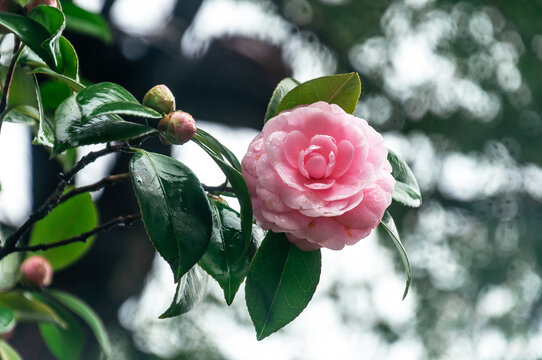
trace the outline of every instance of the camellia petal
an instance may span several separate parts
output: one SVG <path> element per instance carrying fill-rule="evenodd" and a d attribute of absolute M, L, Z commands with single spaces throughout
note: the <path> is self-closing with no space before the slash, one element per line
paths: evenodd
<path fill-rule="evenodd" d="M 268 120 L 262 131 L 250 145 L 247 154 L 242 162 L 242 168 L 252 199 L 255 218 L 262 228 L 286 234 L 287 238 L 301 250 L 311 251 L 323 247 L 335 250 L 354 244 L 369 234 L 380 221 L 390 203 L 395 181 L 392 175 L 382 137 L 363 120 L 346 113 L 336 105 L 322 102 L 299 106 Z"/>
<path fill-rule="evenodd" d="M 298 130 L 294 130 L 288 134 L 284 143 L 283 152 L 284 156 L 290 165 L 294 168 L 298 166 L 298 161 L 300 152 L 304 149 L 308 147 L 309 143 L 307 138 L 302 132 Z"/>

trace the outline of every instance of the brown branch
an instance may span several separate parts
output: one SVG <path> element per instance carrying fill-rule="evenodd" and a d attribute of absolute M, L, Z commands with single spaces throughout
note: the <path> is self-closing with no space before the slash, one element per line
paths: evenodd
<path fill-rule="evenodd" d="M 60 197 L 57 203 L 58 205 L 77 195 L 88 192 L 92 192 L 97 191 L 105 187 L 118 184 L 129 181 L 130 177 L 129 173 L 121 173 L 123 174 L 112 175 L 108 176 L 93 184 L 88 185 L 72 189 L 72 190 L 65 194 Z"/>
<path fill-rule="evenodd" d="M 111 153 L 130 150 L 131 145 L 126 141 L 115 145 L 107 144 L 106 148 L 95 152 L 91 152 L 84 156 L 68 171 L 60 175 L 61 180 L 55 190 L 39 208 L 35 210 L 25 222 L 14 232 L 7 238 L 3 246 L 0 246 L 0 261 L 8 254 L 12 252 L 20 238 L 38 221 L 45 217 L 54 207 L 58 205 L 64 191 L 69 182 L 74 178 L 77 173 L 85 167 L 101 157 Z M 135 138 L 131 140 L 139 145 L 149 137 L 156 134 L 156 132 L 151 132 Z"/>
<path fill-rule="evenodd" d="M 45 251 L 50 249 L 67 245 L 78 242 L 86 242 L 91 237 L 102 232 L 104 232 L 114 227 L 121 226 L 128 226 L 141 218 L 141 214 L 139 213 L 117 217 L 85 233 L 67 239 L 52 243 L 46 244 L 39 244 L 34 246 L 18 247 L 13 247 L 9 253 L 18 252 L 28 252 Z"/>
<path fill-rule="evenodd" d="M 227 182 L 224 183 L 218 186 L 210 186 L 203 184 L 201 184 L 203 188 L 205 191 L 213 193 L 214 192 L 234 192 L 233 188 L 228 186 L 227 187 Z"/>

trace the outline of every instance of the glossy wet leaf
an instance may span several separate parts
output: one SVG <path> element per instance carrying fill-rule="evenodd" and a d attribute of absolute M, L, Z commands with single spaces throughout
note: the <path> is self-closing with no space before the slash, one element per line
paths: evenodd
<path fill-rule="evenodd" d="M 223 290 L 226 302 L 229 306 L 233 301 L 234 297 L 245 278 L 252 258 L 256 250 L 256 244 L 252 243 L 248 251 L 244 251 L 244 244 L 242 236 L 240 214 L 228 206 L 210 199 L 211 208 L 213 217 L 213 233 L 207 250 L 199 262 L 199 265 L 217 281 Z"/>
<path fill-rule="evenodd" d="M 284 234 L 279 234 L 269 231 L 258 250 L 250 266 L 245 287 L 246 301 L 249 313 L 256 330 L 258 341 L 279 330 L 297 317 L 305 308 L 311 299 L 319 282 L 321 266 L 321 257 L 320 250 L 308 252 L 300 250 L 288 240 Z"/>
<path fill-rule="evenodd" d="M 138 103 L 126 102 L 112 102 L 100 106 L 95 109 L 88 117 L 94 117 L 102 115 L 112 114 L 125 115 L 148 118 L 153 118 L 158 119 L 163 118 L 161 114 L 150 108 L 144 106 Z"/>
<path fill-rule="evenodd" d="M 207 198 L 196 175 L 186 166 L 170 157 L 154 153 L 139 150 L 130 160 L 130 172 L 134 189 L 142 214 L 142 218 L 150 238 L 159 253 L 170 264 L 176 282 L 200 259 L 207 249 L 212 234 L 212 223 L 211 212 Z"/>
<path fill-rule="evenodd" d="M 42 74 L 47 76 L 61 81 L 70 87 L 74 91 L 78 92 L 84 89 L 85 86 L 69 77 L 58 73 L 54 71 L 49 68 L 43 67 L 39 67 L 30 71 L 35 74 Z"/>
<path fill-rule="evenodd" d="M 240 171 L 237 170 L 224 161 L 221 155 L 208 146 L 202 138 L 197 132 L 192 140 L 198 144 L 216 163 L 225 175 L 228 181 L 231 185 L 238 199 L 240 206 L 242 235 L 244 246 L 244 251 L 247 251 L 250 245 L 251 240 L 252 224 L 253 220 L 252 205 L 246 183 Z"/>
<path fill-rule="evenodd" d="M 49 295 L 83 320 L 89 327 L 98 341 L 104 353 L 108 355 L 111 350 L 110 342 L 104 324 L 97 314 L 86 304 L 81 300 L 74 296 L 65 292 L 54 290 L 48 290 Z"/>
<path fill-rule="evenodd" d="M 33 321 L 54 323 L 60 326 L 65 326 L 64 321 L 59 316 L 55 310 L 45 303 L 28 292 L 18 291 L 11 291 L 7 293 L 0 294 L 0 306 L 8 308 L 14 311 L 15 315 L 17 321 Z"/>
<path fill-rule="evenodd" d="M 49 6 L 38 6 L 27 14 L 27 18 L 31 19 L 42 25 L 48 32 L 49 36 L 41 45 L 42 48 L 46 48 L 53 58 L 54 64 L 54 70 L 62 66 L 62 61 L 58 41 L 65 27 L 65 18 L 63 13 L 55 7 Z"/>
<path fill-rule="evenodd" d="M 14 34 L 52 68 L 55 68 L 55 60 L 52 53 L 40 45 L 45 42 L 51 37 L 50 33 L 39 23 L 29 18 L 17 14 L 6 12 L 0 12 L 0 26 Z"/>
<path fill-rule="evenodd" d="M 189 271 L 182 276 L 177 286 L 173 301 L 169 308 L 159 317 L 162 319 L 177 316 L 187 312 L 191 310 L 201 302 L 206 293 L 208 280 L 208 275 L 198 265 L 194 265 Z"/>
<path fill-rule="evenodd" d="M 54 324 L 39 323 L 39 328 L 44 341 L 51 352 L 58 360 L 79 360 L 83 351 L 85 337 L 82 329 L 78 321 L 67 311 L 59 306 L 51 304 L 66 324 L 64 328 Z"/>
<path fill-rule="evenodd" d="M 118 140 L 123 140 L 133 138 L 156 130 L 154 128 L 139 124 L 125 121 L 117 115 L 102 115 L 92 118 L 87 118 L 94 108 L 87 105 L 84 108 L 78 104 L 77 96 L 89 88 L 87 88 L 78 94 L 70 96 L 60 104 L 55 113 L 54 121 L 55 133 L 55 153 L 59 153 L 69 148 L 85 145 L 103 143 Z"/>
<path fill-rule="evenodd" d="M 22 359 L 16 350 L 10 346 L 6 341 L 0 340 L 0 359 L 5 360 L 22 360 Z"/>
<path fill-rule="evenodd" d="M 63 1 L 62 3 L 63 11 L 66 17 L 67 27 L 70 30 L 86 35 L 95 37 L 107 43 L 111 42 L 112 38 L 112 34 L 106 21 L 101 15 L 83 9 L 70 1 Z"/>
<path fill-rule="evenodd" d="M 50 80 L 42 79 L 39 85 L 40 86 L 40 90 L 42 105 L 46 111 L 53 114 L 60 104 L 73 94 L 73 90 L 62 81 L 58 80 L 53 80 L 52 76 Z"/>
<path fill-rule="evenodd" d="M 21 66 L 25 65 L 33 68 L 38 67 L 48 67 L 48 64 L 33 51 L 27 46 L 25 46 L 19 50 L 17 61 L 17 65 Z"/>
<path fill-rule="evenodd" d="M 49 80 L 47 81 L 42 81 L 39 88 L 42 112 L 42 113 L 37 133 L 33 141 L 33 145 L 42 145 L 52 149 L 54 147 L 55 139 L 55 134 L 53 121 L 45 110 L 54 111 L 60 103 L 72 94 L 72 90 L 67 85 L 62 82 L 54 80 Z M 57 155 L 57 159 L 67 156 L 65 155 L 67 154 Z M 44 70 L 49 68 L 40 68 Z"/>
<path fill-rule="evenodd" d="M 400 237 L 393 219 L 390 214 L 386 211 L 379 225 L 380 228 L 385 231 L 392 240 L 398 251 L 400 255 L 405 269 L 405 273 L 407 277 L 405 289 L 403 295 L 403 299 L 405 298 L 408 292 L 411 281 L 411 267 L 409 261 L 408 256 L 404 247 L 400 239 Z"/>
<path fill-rule="evenodd" d="M 352 114 L 354 111 L 361 92 L 361 85 L 359 77 L 357 73 L 348 73 L 321 77 L 305 82 L 299 85 L 287 93 L 280 103 L 276 112 L 277 114 L 285 110 L 291 109 L 299 105 L 311 104 L 318 101 L 323 101 L 339 105 L 346 112 Z"/>
<path fill-rule="evenodd" d="M 79 80 L 79 62 L 77 54 L 73 46 L 64 36 L 60 36 L 58 43 L 58 50 L 61 61 L 59 70 L 58 71 L 65 76 L 74 80 Z"/>
<path fill-rule="evenodd" d="M 7 106 L 6 110 L 3 114 L 3 121 L 12 122 L 34 124 L 40 121 L 40 103 L 38 86 L 36 78 L 33 74 L 28 74 L 31 68 L 17 66 L 14 71 L 12 81 L 7 94 Z"/>
<path fill-rule="evenodd" d="M 44 218 L 35 224 L 31 233 L 29 245 L 47 244 L 56 242 L 76 236 L 93 229 L 99 224 L 97 210 L 89 194 L 85 193 L 76 196 L 59 205 L 55 208 Z M 71 265 L 77 261 L 89 250 L 94 238 L 93 237 L 84 242 L 78 242 L 38 253 L 49 260 L 52 266 L 55 271 L 61 270 Z M 29 253 L 30 256 L 36 253 Z"/>
<path fill-rule="evenodd" d="M 415 177 L 411 170 L 405 161 L 400 158 L 397 154 L 390 150 L 388 150 L 388 160 L 392 167 L 392 174 L 396 181 L 393 194 L 392 195 L 393 200 L 405 205 L 412 207 L 419 207 L 422 203 L 422 198 L 420 190 Z"/>
<path fill-rule="evenodd" d="M 9 331 L 14 327 L 16 322 L 15 319 L 15 314 L 13 310 L 9 308 L 2 306 L 0 306 L 0 334 L 2 334 Z"/>
<path fill-rule="evenodd" d="M 267 110 L 264 119 L 264 123 L 266 122 L 271 118 L 277 115 L 278 113 L 277 111 L 280 103 L 287 93 L 294 88 L 300 84 L 300 82 L 292 78 L 285 78 L 278 84 L 274 91 L 268 104 Z"/>

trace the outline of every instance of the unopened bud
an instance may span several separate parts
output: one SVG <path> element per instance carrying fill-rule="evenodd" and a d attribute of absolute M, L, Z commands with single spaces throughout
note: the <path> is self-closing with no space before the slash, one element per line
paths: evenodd
<path fill-rule="evenodd" d="M 41 256 L 31 256 L 24 261 L 21 265 L 21 270 L 23 275 L 22 282 L 28 285 L 32 285 L 40 287 L 44 287 L 50 285 L 52 281 L 53 274 L 53 270 L 51 265 L 49 261 L 45 258 Z"/>
<path fill-rule="evenodd" d="M 173 144 L 179 145 L 188 142 L 195 134 L 197 130 L 196 124 L 194 118 L 188 113 L 181 111 L 177 111 L 170 113 L 164 117 L 159 121 L 158 128 L 162 142 L 168 145 Z"/>
<path fill-rule="evenodd" d="M 40 5 L 45 5 L 54 7 L 58 8 L 59 7 L 57 1 L 58 0 L 31 0 L 26 6 L 28 12 L 29 12 L 35 8 Z"/>
<path fill-rule="evenodd" d="M 156 85 L 147 92 L 144 96 L 142 104 L 155 110 L 163 114 L 169 113 L 175 110 L 175 98 L 173 94 L 167 86 L 163 85 Z"/>

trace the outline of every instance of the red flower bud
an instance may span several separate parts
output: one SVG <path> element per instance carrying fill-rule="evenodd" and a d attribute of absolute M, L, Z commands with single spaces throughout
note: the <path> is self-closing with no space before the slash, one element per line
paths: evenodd
<path fill-rule="evenodd" d="M 177 111 L 170 113 L 161 119 L 158 125 L 158 129 L 160 132 L 160 137 L 163 143 L 168 145 L 173 144 L 183 144 L 189 141 L 193 137 L 197 130 L 196 124 L 194 118 L 188 113 L 181 111 Z"/>
<path fill-rule="evenodd" d="M 22 281 L 27 284 L 42 287 L 48 286 L 52 281 L 53 274 L 53 270 L 51 265 L 49 261 L 45 258 L 41 256 L 31 256 L 24 261 L 21 265 L 21 269 L 23 276 Z"/>
<path fill-rule="evenodd" d="M 35 8 L 40 5 L 45 5 L 54 7 L 58 8 L 59 7 L 57 1 L 58 0 L 31 0 L 26 6 L 28 12 L 29 12 Z"/>
<path fill-rule="evenodd" d="M 163 85 L 156 85 L 147 92 L 144 96 L 142 104 L 155 110 L 163 114 L 169 113 L 175 110 L 175 98 L 173 94 L 167 86 Z"/>

